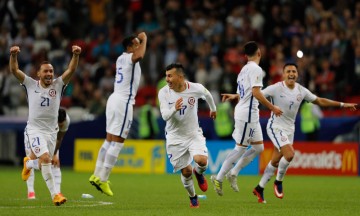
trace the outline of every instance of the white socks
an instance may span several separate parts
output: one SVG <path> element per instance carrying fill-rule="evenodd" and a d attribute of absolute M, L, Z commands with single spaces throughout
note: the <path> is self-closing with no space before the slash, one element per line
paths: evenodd
<path fill-rule="evenodd" d="M 41 170 L 43 178 L 44 179 L 49 190 L 52 198 L 53 199 L 56 194 L 59 193 L 56 189 L 55 186 L 55 184 L 51 168 L 51 163 L 45 164 L 46 163 L 42 163 Z"/>
<path fill-rule="evenodd" d="M 281 181 L 283 181 L 285 175 L 288 168 L 290 164 L 290 162 L 288 162 L 283 156 L 280 160 L 278 168 L 277 177 L 276 175 L 276 180 Z"/>
<path fill-rule="evenodd" d="M 103 168 L 103 165 L 106 153 L 111 143 L 105 140 L 104 141 L 98 153 L 98 155 L 95 168 L 94 175 L 98 177 L 100 176 L 101 169 Z"/>
<path fill-rule="evenodd" d="M 251 145 L 251 148 L 247 149 L 245 153 L 242 155 L 240 159 L 231 171 L 230 170 L 232 176 L 233 175 L 237 176 L 241 169 L 248 165 L 252 160 L 264 150 L 264 145 L 262 144 L 258 144 L 256 145 Z"/>
<path fill-rule="evenodd" d="M 39 170 L 39 162 L 38 164 L 39 159 L 34 159 L 36 160 L 30 160 L 26 161 L 26 167 L 29 169 L 35 169 Z"/>
<path fill-rule="evenodd" d="M 191 176 L 187 178 L 181 174 L 181 180 L 190 197 L 194 197 L 195 196 L 195 192 L 194 183 L 192 178 L 192 174 Z"/>
<path fill-rule="evenodd" d="M 117 160 L 119 154 L 121 150 L 124 145 L 124 143 L 114 142 L 112 142 L 107 151 L 104 160 L 103 167 L 100 171 L 100 176 L 99 174 L 100 179 L 102 182 L 106 182 L 108 180 L 111 170 L 115 164 Z"/>
<path fill-rule="evenodd" d="M 199 166 L 196 162 L 195 164 L 195 169 L 198 174 L 201 174 L 205 172 L 208 166 L 208 162 L 205 166 Z"/>
<path fill-rule="evenodd" d="M 52 171 L 54 179 L 56 190 L 59 192 L 61 192 L 61 184 L 62 176 L 61 172 L 60 167 L 58 167 L 52 166 Z"/>
<path fill-rule="evenodd" d="M 31 169 L 29 178 L 28 179 L 26 182 L 27 186 L 28 194 L 29 192 L 33 192 L 35 191 L 34 188 L 34 179 L 35 181 L 34 169 Z"/>
<path fill-rule="evenodd" d="M 216 178 L 218 181 L 222 182 L 227 172 L 233 167 L 236 162 L 244 153 L 246 149 L 246 147 L 236 145 L 234 149 L 229 153 L 224 162 Z"/>
<path fill-rule="evenodd" d="M 265 188 L 265 186 L 269 181 L 274 174 L 277 168 L 273 166 L 272 167 L 271 161 L 270 161 L 267 166 L 259 183 L 259 186 L 263 188 Z"/>

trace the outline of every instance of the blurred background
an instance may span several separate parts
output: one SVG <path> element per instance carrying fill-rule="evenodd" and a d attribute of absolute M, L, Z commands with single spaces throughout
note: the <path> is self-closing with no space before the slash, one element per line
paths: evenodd
<path fill-rule="evenodd" d="M 318 96 L 340 101 L 360 103 L 360 2 L 353 0 L 252 0 L 182 0 L 0 0 L 0 162 L 4 163 L 19 164 L 24 153 L 23 146 L 23 132 L 27 117 L 27 104 L 25 92 L 16 79 L 9 72 L 8 64 L 10 46 L 17 45 L 21 47 L 21 52 L 18 57 L 20 69 L 30 76 L 36 79 L 36 67 L 41 61 L 48 60 L 54 65 L 56 75 L 61 75 L 68 65 L 71 55 L 71 45 L 78 44 L 83 50 L 76 73 L 65 90 L 61 104 L 67 110 L 72 122 L 61 149 L 63 165 L 73 165 L 74 141 L 78 138 L 90 138 L 103 139 L 105 135 L 105 108 L 107 97 L 112 93 L 115 71 L 115 61 L 124 50 L 121 44 L 123 37 L 143 31 L 148 34 L 148 46 L 144 59 L 140 62 L 142 70 L 142 77 L 136 101 L 136 107 L 132 129 L 129 139 L 164 139 L 164 123 L 160 117 L 157 105 L 157 90 L 167 84 L 164 80 L 164 67 L 173 62 L 183 63 L 188 81 L 201 83 L 210 90 L 218 106 L 218 118 L 215 122 L 208 118 L 209 111 L 205 101 L 199 104 L 199 121 L 208 140 L 231 140 L 233 112 L 234 104 L 220 103 L 220 93 L 236 93 L 236 78 L 246 61 L 241 49 L 245 42 L 252 40 L 259 42 L 263 56 L 260 65 L 264 71 L 264 87 L 281 80 L 282 69 L 285 62 L 296 62 L 299 67 L 299 82 Z M 308 111 L 300 110 L 296 125 L 295 141 L 324 141 L 334 143 L 351 142 L 360 143 L 360 111 L 352 112 L 342 109 L 323 109 L 311 112 L 318 125 L 314 130 L 309 131 L 301 126 L 301 114 Z M 270 112 L 261 106 L 261 121 L 265 140 L 269 140 L 264 130 Z"/>

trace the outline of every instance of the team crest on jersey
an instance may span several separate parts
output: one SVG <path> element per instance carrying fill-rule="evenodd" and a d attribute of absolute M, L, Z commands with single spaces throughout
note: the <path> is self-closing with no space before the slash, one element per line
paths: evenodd
<path fill-rule="evenodd" d="M 194 106 L 195 102 L 195 98 L 194 97 L 190 97 L 189 99 L 188 97 L 188 103 L 192 108 Z"/>
<path fill-rule="evenodd" d="M 299 101 L 299 103 L 302 99 L 302 98 L 301 94 L 298 94 L 297 97 L 297 101 Z"/>
<path fill-rule="evenodd" d="M 34 151 L 36 152 L 34 153 L 39 153 L 40 152 L 40 148 L 38 147 L 36 147 Z"/>
<path fill-rule="evenodd" d="M 54 97 L 52 98 L 56 97 L 56 90 L 54 89 L 50 89 L 49 92 L 49 96 Z"/>

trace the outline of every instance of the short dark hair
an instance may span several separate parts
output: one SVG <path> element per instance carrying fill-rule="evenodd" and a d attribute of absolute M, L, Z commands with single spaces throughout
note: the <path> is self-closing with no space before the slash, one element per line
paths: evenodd
<path fill-rule="evenodd" d="M 66 117 L 66 112 L 64 108 L 59 108 L 58 113 L 58 123 L 61 123 L 65 121 Z"/>
<path fill-rule="evenodd" d="M 180 63 L 173 63 L 167 66 L 166 67 L 165 72 L 175 68 L 176 69 L 176 73 L 181 74 L 185 76 L 184 68 L 182 64 Z"/>
<path fill-rule="evenodd" d="M 38 66 L 37 71 L 40 71 L 41 66 L 45 64 L 52 64 L 48 61 L 42 61 Z"/>
<path fill-rule="evenodd" d="M 126 50 L 128 46 L 130 46 L 134 43 L 132 42 L 133 40 L 134 39 L 137 37 L 134 35 L 130 35 L 132 36 L 129 36 L 123 39 L 122 44 L 125 50 Z"/>
<path fill-rule="evenodd" d="M 257 43 L 254 41 L 251 41 L 247 42 L 244 46 L 244 51 L 245 55 L 250 56 L 256 55 L 255 54 L 258 49 L 259 49 Z"/>
<path fill-rule="evenodd" d="M 296 63 L 290 62 L 288 62 L 286 63 L 285 64 L 283 67 L 283 71 L 285 68 L 285 67 L 290 66 L 295 66 L 296 69 L 298 69 L 298 67 Z"/>

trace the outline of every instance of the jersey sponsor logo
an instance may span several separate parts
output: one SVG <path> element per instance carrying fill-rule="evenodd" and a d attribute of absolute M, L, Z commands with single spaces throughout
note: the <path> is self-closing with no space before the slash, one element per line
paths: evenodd
<path fill-rule="evenodd" d="M 280 98 L 284 98 L 285 96 L 284 95 L 280 95 Z"/>
<path fill-rule="evenodd" d="M 49 95 L 54 98 L 55 96 L 56 98 L 56 90 L 54 89 L 50 89 L 49 91 Z"/>
<path fill-rule="evenodd" d="M 42 93 L 39 91 L 35 90 L 35 93 Z"/>
<path fill-rule="evenodd" d="M 170 102 L 167 104 L 171 105 L 175 103 L 176 102 Z"/>

